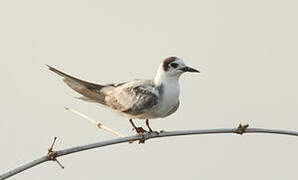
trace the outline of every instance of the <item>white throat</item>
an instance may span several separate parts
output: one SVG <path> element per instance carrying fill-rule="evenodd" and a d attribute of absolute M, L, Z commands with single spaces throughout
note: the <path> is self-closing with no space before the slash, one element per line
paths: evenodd
<path fill-rule="evenodd" d="M 179 101 L 180 90 L 179 81 L 179 76 L 168 76 L 168 74 L 166 72 L 159 70 L 154 80 L 155 85 L 161 87 L 162 87 L 162 101 L 160 102 L 159 111 L 158 109 L 159 116 L 165 116 Z"/>
<path fill-rule="evenodd" d="M 167 84 L 177 84 L 175 85 L 179 86 L 179 79 L 180 75 L 175 76 L 171 76 L 162 70 L 162 68 L 160 67 L 156 75 L 154 80 L 154 84 L 157 86 L 161 86 L 161 85 L 165 86 Z"/>

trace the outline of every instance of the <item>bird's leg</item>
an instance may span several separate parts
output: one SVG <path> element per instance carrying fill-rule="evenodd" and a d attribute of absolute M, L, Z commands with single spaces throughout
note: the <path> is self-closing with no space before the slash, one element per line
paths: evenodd
<path fill-rule="evenodd" d="M 150 126 L 149 123 L 149 119 L 146 119 L 146 126 L 148 127 L 149 131 L 149 132 L 153 132 L 153 131 Z"/>
<path fill-rule="evenodd" d="M 159 137 L 159 132 L 157 131 L 153 131 L 149 124 L 149 119 L 146 119 L 146 125 L 148 128 L 150 133 L 156 133 Z M 160 132 L 162 132 L 161 130 Z"/>
<path fill-rule="evenodd" d="M 145 143 L 145 138 L 143 134 L 142 133 L 148 132 L 141 127 L 136 127 L 132 120 L 133 119 L 129 119 L 129 121 L 133 127 L 133 129 L 135 129 L 137 133 L 142 135 L 143 138 L 139 140 L 139 144 L 141 144 Z"/>
<path fill-rule="evenodd" d="M 136 127 L 132 120 L 133 119 L 129 119 L 129 121 L 133 127 L 133 129 L 135 129 L 138 134 L 143 133 L 148 131 L 145 130 L 141 127 Z"/>
<path fill-rule="evenodd" d="M 132 119 L 129 119 L 129 121 L 133 127 L 133 129 L 136 129 L 137 128 L 133 122 Z"/>

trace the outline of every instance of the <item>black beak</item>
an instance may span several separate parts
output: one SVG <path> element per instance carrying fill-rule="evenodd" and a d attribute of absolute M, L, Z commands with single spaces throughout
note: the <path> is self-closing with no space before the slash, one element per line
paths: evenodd
<path fill-rule="evenodd" d="M 193 68 L 187 66 L 179 69 L 185 72 L 194 72 L 199 73 L 201 72 Z"/>

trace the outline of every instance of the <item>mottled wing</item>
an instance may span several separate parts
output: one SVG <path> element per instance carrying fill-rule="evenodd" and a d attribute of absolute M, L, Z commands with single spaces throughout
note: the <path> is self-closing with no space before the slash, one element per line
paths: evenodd
<path fill-rule="evenodd" d="M 154 87 L 151 81 L 133 81 L 115 89 L 114 92 L 106 97 L 106 103 L 112 108 L 118 111 L 133 115 L 139 115 L 144 113 L 149 110 L 157 104 L 158 104 L 159 97 L 159 93 L 158 92 Z"/>

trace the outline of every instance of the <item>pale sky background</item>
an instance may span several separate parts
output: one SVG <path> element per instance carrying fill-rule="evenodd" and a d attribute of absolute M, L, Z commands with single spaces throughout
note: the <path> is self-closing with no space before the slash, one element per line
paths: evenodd
<path fill-rule="evenodd" d="M 249 123 L 251 127 L 298 130 L 298 50 L 298 1 L 253 0 L 247 1 L 232 0 L 174 1 L 170 0 L 152 1 L 129 0 L 125 1 L 71 0 L 1 0 L 0 5 L 0 70 L 1 92 L 0 111 L 1 115 L 0 134 L 0 174 L 45 154 L 55 135 L 59 138 L 55 150 L 116 138 L 114 136 L 99 130 L 88 122 L 66 111 L 63 106 L 72 107 L 127 135 L 134 134 L 128 121 L 113 112 L 96 104 L 83 102 L 74 98 L 78 95 L 65 85 L 58 76 L 47 70 L 44 64 L 49 64 L 75 76 L 90 81 L 100 83 L 120 82 L 140 78 L 153 78 L 161 61 L 166 57 L 175 55 L 184 59 L 187 64 L 200 70 L 202 74 L 185 74 L 180 80 L 181 84 L 180 109 L 170 117 L 150 121 L 154 129 L 176 130 L 218 128 L 224 127 L 229 128 L 236 127 L 238 123 Z M 62 171 L 56 163 L 48 162 L 26 171 L 11 178 L 21 180 L 57 180 L 74 179 L 78 180 L 105 179 L 169 179 L 173 180 L 188 179 L 239 179 L 245 180 L 258 179 L 268 179 L 272 180 L 297 178 L 298 138 L 278 135 L 248 134 L 241 136 L 231 134 L 175 137 L 150 140 L 142 145 L 136 143 L 115 145 L 78 153 L 58 158 L 66 168 Z M 146 124 L 142 121 L 137 121 L 141 126 Z"/>

